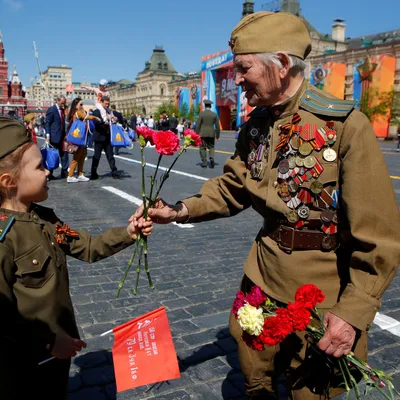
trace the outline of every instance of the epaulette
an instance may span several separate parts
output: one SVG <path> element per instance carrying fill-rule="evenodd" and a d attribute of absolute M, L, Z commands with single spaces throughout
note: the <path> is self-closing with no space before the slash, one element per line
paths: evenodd
<path fill-rule="evenodd" d="M 0 214 L 0 242 L 2 242 L 10 229 L 15 219 L 15 217 L 13 216 L 9 216 L 5 214 Z"/>
<path fill-rule="evenodd" d="M 345 117 L 355 108 L 356 101 L 342 100 L 331 95 L 316 88 L 308 88 L 304 93 L 300 100 L 300 107 L 314 114 L 316 114 L 337 117 Z"/>
<path fill-rule="evenodd" d="M 264 118 L 268 116 L 269 107 L 264 106 L 260 106 L 255 108 L 248 114 L 248 117 L 255 118 Z"/>

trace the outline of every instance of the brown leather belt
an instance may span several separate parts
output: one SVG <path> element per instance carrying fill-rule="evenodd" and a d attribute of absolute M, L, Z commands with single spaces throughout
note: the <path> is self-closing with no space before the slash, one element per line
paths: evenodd
<path fill-rule="evenodd" d="M 302 230 L 298 230 L 281 224 L 278 228 L 271 232 L 267 233 L 270 238 L 277 242 L 279 248 L 287 252 L 290 252 L 294 250 L 316 250 L 329 251 L 337 249 L 337 240 L 336 235 L 327 235 L 321 231 L 304 229 Z"/>

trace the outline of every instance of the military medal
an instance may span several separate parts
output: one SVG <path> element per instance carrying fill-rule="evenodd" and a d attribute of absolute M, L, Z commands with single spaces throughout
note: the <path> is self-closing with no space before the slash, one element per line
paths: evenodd
<path fill-rule="evenodd" d="M 293 224 L 297 222 L 299 220 L 298 213 L 296 211 L 292 210 L 286 215 L 286 216 L 289 222 Z"/>
<path fill-rule="evenodd" d="M 288 183 L 288 189 L 291 194 L 296 194 L 299 188 L 299 186 L 294 180 L 290 180 Z"/>
<path fill-rule="evenodd" d="M 310 214 L 310 210 L 307 206 L 303 205 L 298 209 L 298 216 L 302 219 L 306 219 L 308 218 Z"/>
<path fill-rule="evenodd" d="M 328 210 L 323 210 L 320 215 L 320 218 L 323 223 L 326 224 L 330 223 L 333 219 L 333 212 Z"/>
<path fill-rule="evenodd" d="M 296 156 L 295 161 L 297 166 L 299 167 L 303 167 L 304 165 L 304 159 L 299 156 Z"/>
<path fill-rule="evenodd" d="M 325 150 L 324 150 L 323 154 L 323 158 L 328 162 L 332 162 L 336 160 L 337 156 L 336 152 L 333 149 L 329 148 Z"/>
<path fill-rule="evenodd" d="M 323 189 L 323 185 L 320 181 L 316 180 L 311 183 L 310 188 L 311 192 L 315 194 L 319 194 L 321 193 Z"/>
<path fill-rule="evenodd" d="M 294 169 L 296 166 L 296 161 L 295 157 L 291 156 L 293 157 L 289 157 L 288 160 L 289 165 L 289 169 Z"/>
<path fill-rule="evenodd" d="M 308 204 L 312 203 L 312 196 L 310 192 L 307 189 L 301 188 L 299 192 L 298 197 L 303 203 Z"/>
<path fill-rule="evenodd" d="M 304 156 L 307 156 L 312 152 L 313 148 L 311 144 L 307 142 L 305 142 L 300 146 L 299 150 L 300 154 Z"/>
<path fill-rule="evenodd" d="M 296 209 L 301 203 L 301 202 L 298 198 L 297 196 L 296 196 L 292 198 L 287 202 L 287 206 L 292 209 Z"/>
<path fill-rule="evenodd" d="M 293 149 L 298 150 L 300 146 L 300 140 L 298 136 L 294 136 L 294 138 L 293 136 L 290 142 L 290 146 L 291 145 Z"/>
<path fill-rule="evenodd" d="M 284 183 L 279 184 L 278 189 L 278 193 L 280 197 L 281 197 L 283 201 L 288 202 L 291 198 L 289 191 L 288 185 L 286 182 L 282 182 Z"/>
<path fill-rule="evenodd" d="M 304 166 L 309 169 L 313 168 L 315 166 L 316 162 L 316 158 L 313 156 L 309 156 L 305 158 L 304 162 Z"/>
<path fill-rule="evenodd" d="M 285 159 L 281 161 L 280 162 L 278 166 L 278 171 L 282 174 L 286 174 L 289 170 L 289 164 L 288 160 Z"/>
<path fill-rule="evenodd" d="M 253 137 L 256 137 L 257 136 L 259 132 L 258 129 L 254 128 L 253 127 L 250 131 L 250 135 Z"/>

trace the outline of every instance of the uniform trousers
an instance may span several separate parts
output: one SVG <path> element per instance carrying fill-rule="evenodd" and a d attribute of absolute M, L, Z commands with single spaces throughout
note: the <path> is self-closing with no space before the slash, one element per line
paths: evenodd
<path fill-rule="evenodd" d="M 325 369 L 326 363 L 326 357 L 324 353 L 317 353 L 311 348 L 304 332 L 297 332 L 289 336 L 280 345 L 267 347 L 262 351 L 253 350 L 248 347 L 242 339 L 243 330 L 231 312 L 229 324 L 230 333 L 238 344 L 238 353 L 241 369 L 245 377 L 246 387 L 246 393 L 249 399 L 278 399 L 278 382 L 284 376 L 287 398 L 294 400 L 320 400 L 334 397 L 344 392 L 343 386 L 338 388 L 342 381 L 336 370 L 334 376 L 329 375 Z M 357 336 L 353 351 L 357 357 L 367 360 L 367 333 L 362 333 Z M 241 290 L 247 293 L 251 290 L 252 282 L 245 276 L 243 280 Z M 329 311 L 321 309 L 321 313 Z"/>
<path fill-rule="evenodd" d="M 74 154 L 73 160 L 72 161 L 70 165 L 69 176 L 69 177 L 73 177 L 76 168 L 77 166 L 78 172 L 78 176 L 82 175 L 83 171 L 83 168 L 86 155 L 86 150 L 84 146 L 79 146 L 77 151 Z"/>
<path fill-rule="evenodd" d="M 209 157 L 210 159 L 214 159 L 215 152 L 214 147 L 215 149 L 215 138 L 211 137 L 201 137 L 202 143 L 200 147 L 200 156 L 203 163 L 206 164 L 207 162 L 207 148 L 209 151 Z"/>
<path fill-rule="evenodd" d="M 113 148 L 109 140 L 104 141 L 94 141 L 94 153 L 92 161 L 91 172 L 92 176 L 97 174 L 97 170 L 103 149 L 105 153 L 111 170 L 112 174 L 113 175 L 117 173 L 117 169 L 116 166 L 113 152 Z"/>

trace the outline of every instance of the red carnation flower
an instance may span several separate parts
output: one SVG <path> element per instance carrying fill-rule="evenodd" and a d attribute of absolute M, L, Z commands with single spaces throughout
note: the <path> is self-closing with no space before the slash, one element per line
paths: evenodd
<path fill-rule="evenodd" d="M 295 298 L 296 302 L 302 303 L 306 308 L 313 309 L 315 308 L 317 304 L 324 302 L 325 297 L 324 293 L 313 284 L 306 284 L 301 287 L 296 291 Z"/>
<path fill-rule="evenodd" d="M 242 340 L 247 344 L 246 345 L 251 348 L 251 349 L 260 351 L 264 350 L 264 344 L 261 339 L 260 336 L 256 336 L 248 334 L 247 332 L 243 332 Z"/>
<path fill-rule="evenodd" d="M 289 303 L 287 309 L 291 317 L 293 325 L 294 330 L 302 331 L 306 330 L 307 326 L 310 324 L 311 318 L 311 314 L 309 310 L 305 307 L 303 303 L 297 302 L 293 304 Z"/>
<path fill-rule="evenodd" d="M 232 312 L 235 316 L 236 320 L 237 318 L 237 314 L 239 309 L 244 306 L 245 295 L 244 294 L 242 291 L 239 291 L 236 296 L 235 300 L 234 300 L 232 308 Z"/>
<path fill-rule="evenodd" d="M 198 147 L 199 146 L 202 144 L 202 140 L 200 136 L 197 133 L 190 129 L 186 129 L 184 132 L 184 136 L 190 136 L 191 138 L 191 145 Z"/>
<path fill-rule="evenodd" d="M 139 126 L 135 128 L 138 135 L 143 137 L 144 138 L 146 142 L 150 142 L 151 145 L 154 145 L 154 140 L 153 138 L 156 133 L 157 135 L 157 132 L 145 126 Z"/>
<path fill-rule="evenodd" d="M 277 317 L 270 317 L 265 319 L 262 333 L 260 334 L 260 338 L 264 344 L 268 346 L 272 346 L 276 345 L 280 343 L 289 335 L 294 332 L 293 325 L 289 314 L 287 309 L 277 309 Z"/>
<path fill-rule="evenodd" d="M 180 144 L 178 136 L 171 131 L 160 131 L 153 134 L 153 140 L 155 145 L 155 149 L 159 154 L 166 155 L 172 155 L 180 149 Z"/>
<path fill-rule="evenodd" d="M 260 306 L 267 300 L 267 296 L 265 294 L 261 289 L 259 286 L 253 286 L 250 292 L 246 297 L 245 299 L 247 303 L 253 306 L 258 308 Z"/>

